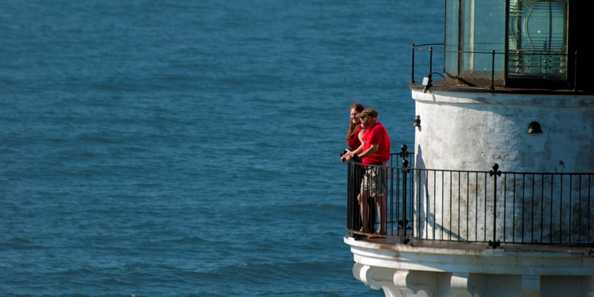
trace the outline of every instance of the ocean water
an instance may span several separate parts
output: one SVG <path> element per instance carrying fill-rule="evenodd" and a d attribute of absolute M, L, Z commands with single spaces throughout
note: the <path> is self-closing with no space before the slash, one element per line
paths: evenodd
<path fill-rule="evenodd" d="M 377 108 L 395 147 L 412 142 L 414 110 L 407 84 L 410 73 L 410 43 L 442 41 L 442 3 L 438 1 L 371 0 L 365 1 L 313 0 L 180 0 L 156 1 L 140 0 L 30 1 L 4 0 L 0 5 L 0 288 L 0 296 L 382 296 L 382 292 L 370 290 L 351 276 L 352 256 L 342 240 L 345 228 L 345 167 L 338 161 L 350 103 L 355 100 Z"/>

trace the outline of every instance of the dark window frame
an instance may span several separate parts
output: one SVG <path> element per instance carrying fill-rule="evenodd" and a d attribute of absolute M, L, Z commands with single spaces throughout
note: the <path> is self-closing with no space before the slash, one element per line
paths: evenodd
<path fill-rule="evenodd" d="M 567 49 L 566 68 L 566 77 L 562 79 L 550 79 L 539 77 L 511 77 L 509 70 L 510 46 L 509 44 L 510 0 L 505 0 L 504 40 L 503 67 L 502 79 L 495 80 L 495 86 L 519 88 L 565 89 L 576 89 L 576 50 L 577 36 L 575 36 L 574 28 L 579 31 L 573 15 L 576 8 L 576 0 L 565 0 L 565 45 Z M 471 85 L 478 85 L 482 86 L 486 83 L 481 79 L 475 81 L 471 76 L 466 76 L 461 72 L 464 52 L 462 48 L 464 35 L 464 7 L 466 0 L 458 0 L 457 23 L 457 45 L 456 64 L 457 73 L 446 72 L 446 68 L 452 68 L 446 65 L 448 61 L 447 57 L 446 46 L 444 46 L 444 73 L 448 76 Z M 448 4 L 448 0 L 444 0 L 444 45 L 448 45 Z"/>

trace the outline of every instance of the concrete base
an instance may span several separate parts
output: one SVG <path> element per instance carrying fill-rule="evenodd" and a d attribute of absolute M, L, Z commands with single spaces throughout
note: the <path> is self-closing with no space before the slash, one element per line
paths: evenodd
<path fill-rule="evenodd" d="M 546 297 L 594 297 L 594 257 L 586 253 L 507 251 L 503 249 L 494 250 L 490 249 L 476 250 L 427 247 L 415 247 L 408 245 L 376 243 L 356 240 L 347 236 L 344 241 L 350 246 L 354 257 L 353 276 L 372 289 L 381 290 L 389 297 Z"/>

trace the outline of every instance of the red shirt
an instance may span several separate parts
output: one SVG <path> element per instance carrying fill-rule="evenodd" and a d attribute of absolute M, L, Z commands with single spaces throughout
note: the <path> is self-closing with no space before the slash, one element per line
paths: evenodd
<path fill-rule="evenodd" d="M 386 130 L 381 123 L 377 122 L 371 127 L 366 129 L 363 135 L 364 148 L 363 149 L 364 151 L 368 149 L 373 144 L 377 145 L 378 149 L 376 152 L 370 153 L 362 157 L 362 165 L 370 165 L 372 164 L 379 165 L 389 160 L 390 156 L 390 140 Z"/>
<path fill-rule="evenodd" d="M 358 135 L 361 129 L 360 125 L 357 125 L 354 130 L 354 132 L 348 140 L 347 143 L 348 149 L 353 150 L 357 149 L 360 145 L 360 141 L 358 137 Z"/>

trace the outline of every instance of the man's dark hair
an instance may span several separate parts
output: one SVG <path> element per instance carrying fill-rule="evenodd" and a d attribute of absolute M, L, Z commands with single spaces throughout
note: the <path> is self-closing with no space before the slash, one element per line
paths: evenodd
<path fill-rule="evenodd" d="M 361 112 L 359 116 L 362 117 L 368 117 L 366 116 L 376 117 L 378 116 L 378 112 L 374 109 L 370 107 L 366 108 Z"/>

